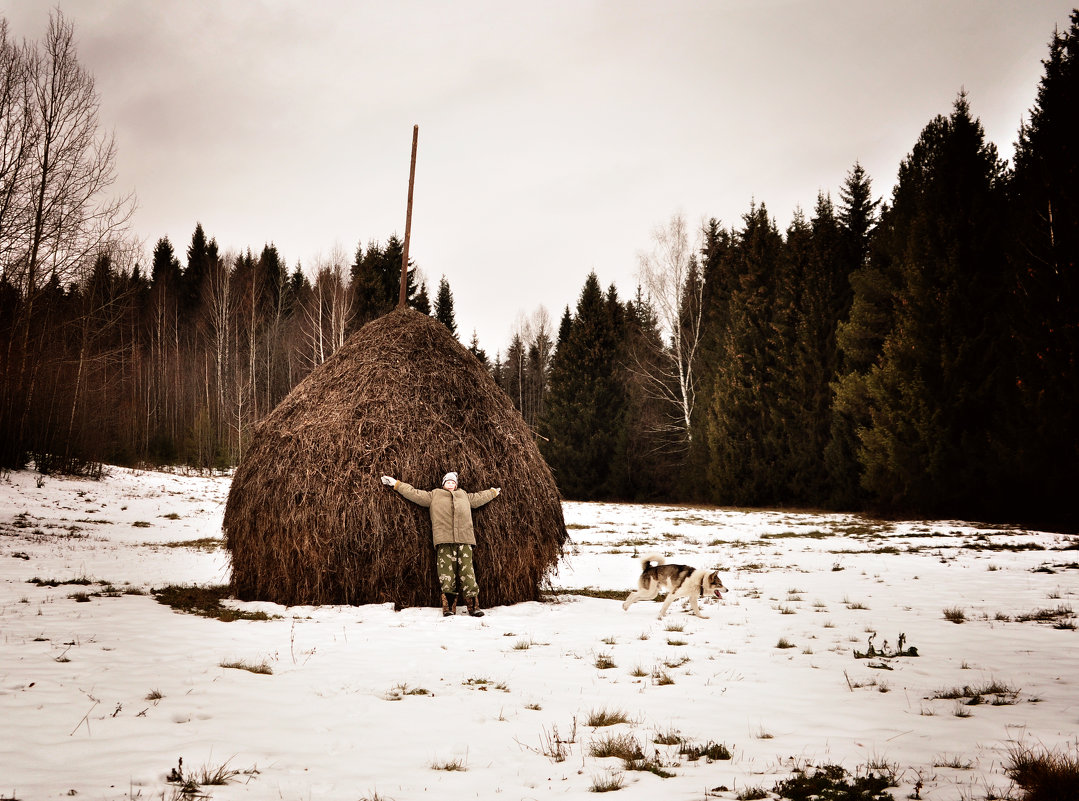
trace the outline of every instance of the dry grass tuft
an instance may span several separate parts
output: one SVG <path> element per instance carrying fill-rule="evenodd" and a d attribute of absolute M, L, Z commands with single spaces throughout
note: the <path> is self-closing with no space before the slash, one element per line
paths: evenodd
<path fill-rule="evenodd" d="M 1079 752 L 1073 755 L 1053 751 L 1037 754 L 1028 749 L 1016 746 L 1010 754 L 1009 762 L 1005 767 L 1006 774 L 1024 791 L 1023 801 L 1055 801 L 1079 798 Z"/>

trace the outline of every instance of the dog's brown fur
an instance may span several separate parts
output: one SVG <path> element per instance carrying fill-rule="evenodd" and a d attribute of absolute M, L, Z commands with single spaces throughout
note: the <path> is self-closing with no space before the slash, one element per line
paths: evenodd
<path fill-rule="evenodd" d="M 672 602 L 678 598 L 687 598 L 694 614 L 699 617 L 707 617 L 700 612 L 697 598 L 706 593 L 722 599 L 722 592 L 727 591 L 716 571 L 709 572 L 686 565 L 667 564 L 663 556 L 652 554 L 640 557 L 642 570 L 638 583 L 638 588 L 629 594 L 623 603 L 623 609 L 627 610 L 636 601 L 654 599 L 662 589 L 666 589 L 667 594 L 658 617 L 663 618 Z"/>

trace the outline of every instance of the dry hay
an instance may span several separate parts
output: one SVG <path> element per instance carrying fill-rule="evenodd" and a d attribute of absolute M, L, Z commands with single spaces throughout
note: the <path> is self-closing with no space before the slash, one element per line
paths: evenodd
<path fill-rule="evenodd" d="M 366 325 L 296 387 L 255 430 L 250 447 L 236 471 L 224 515 L 226 543 L 232 558 L 234 592 L 240 599 L 272 601 L 286 605 L 392 603 L 399 607 L 436 605 L 439 598 L 428 509 L 410 503 L 379 480 L 385 473 L 424 489 L 437 487 L 445 471 L 457 470 L 461 488 L 472 491 L 501 486 L 502 495 L 472 513 L 476 532 L 475 565 L 484 605 L 498 605 L 538 599 L 540 585 L 561 556 L 567 537 L 558 490 L 527 425 L 482 365 L 438 321 L 411 309 L 399 309 Z"/>

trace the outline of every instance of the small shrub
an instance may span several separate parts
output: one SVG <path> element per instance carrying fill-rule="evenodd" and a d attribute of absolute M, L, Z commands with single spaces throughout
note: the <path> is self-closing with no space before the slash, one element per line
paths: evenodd
<path fill-rule="evenodd" d="M 602 670 L 615 668 L 617 666 L 610 654 L 601 654 L 597 654 L 594 664 L 596 668 Z"/>
<path fill-rule="evenodd" d="M 983 703 L 983 696 L 992 696 L 991 704 L 995 706 L 1011 705 L 1017 702 L 1020 690 L 998 680 L 994 680 L 981 685 L 957 687 L 941 689 L 931 694 L 930 699 L 953 700 L 961 700 L 966 699 L 966 705 L 973 706 Z"/>
<path fill-rule="evenodd" d="M 454 760 L 436 761 L 431 764 L 432 770 L 439 770 L 451 772 L 466 772 L 468 769 L 463 759 L 452 759 Z"/>
<path fill-rule="evenodd" d="M 771 796 L 767 791 L 760 787 L 754 787 L 752 788 L 747 788 L 739 793 L 736 797 L 737 801 L 757 801 L 761 799 L 767 799 Z"/>
<path fill-rule="evenodd" d="M 780 637 L 775 646 L 778 649 L 789 649 L 797 647 L 785 637 Z"/>
<path fill-rule="evenodd" d="M 145 696 L 145 700 L 150 701 L 157 701 L 163 699 L 164 695 L 157 689 L 153 689 Z"/>
<path fill-rule="evenodd" d="M 400 683 L 392 688 L 387 694 L 382 697 L 386 700 L 400 700 L 406 696 L 427 696 L 433 694 L 428 690 L 420 687 L 414 688 L 410 687 L 405 683 Z"/>
<path fill-rule="evenodd" d="M 650 758 L 643 757 L 638 759 L 624 761 L 625 770 L 648 772 L 660 777 L 661 778 L 670 778 L 677 775 L 667 769 L 656 753 Z"/>
<path fill-rule="evenodd" d="M 972 761 L 964 759 L 957 755 L 940 755 L 934 759 L 932 766 L 938 768 L 949 768 L 959 770 L 969 770 L 973 768 L 974 764 Z"/>
<path fill-rule="evenodd" d="M 54 588 L 63 585 L 69 585 L 88 586 L 95 583 L 93 580 L 84 576 L 63 580 L 51 579 L 45 580 L 35 577 L 27 581 L 40 587 L 49 587 Z"/>
<path fill-rule="evenodd" d="M 709 762 L 720 760 L 730 760 L 732 755 L 729 749 L 726 745 L 709 741 L 705 746 L 697 746 L 687 741 L 683 741 L 680 746 L 678 753 L 688 761 L 697 761 L 703 757 Z"/>
<path fill-rule="evenodd" d="M 505 692 L 509 691 L 508 685 L 503 682 L 495 682 L 489 678 L 476 676 L 470 678 L 462 682 L 463 686 L 473 687 L 481 691 L 487 691 L 491 688 Z"/>
<path fill-rule="evenodd" d="M 865 776 L 850 777 L 846 770 L 837 765 L 826 765 L 808 771 L 796 770 L 791 777 L 778 783 L 773 790 L 783 798 L 795 801 L 808 801 L 812 799 L 845 799 L 845 801 L 883 801 L 892 799 L 891 795 L 885 792 L 886 788 L 896 785 L 888 778 L 870 773 Z"/>
<path fill-rule="evenodd" d="M 1038 609 L 1026 614 L 1016 615 L 1015 620 L 1019 622 L 1038 622 L 1055 623 L 1063 619 L 1074 617 L 1074 611 L 1070 606 L 1063 604 L 1055 608 Z"/>
<path fill-rule="evenodd" d="M 690 661 L 690 657 L 684 655 L 677 658 L 671 658 L 663 660 L 661 664 L 670 669 L 674 669 L 684 665 Z"/>
<path fill-rule="evenodd" d="M 966 616 L 964 610 L 959 607 L 950 607 L 943 610 L 943 615 L 946 620 L 956 624 L 960 624 L 966 621 Z"/>
<path fill-rule="evenodd" d="M 682 743 L 682 738 L 678 731 L 672 729 L 665 732 L 657 732 L 652 741 L 656 744 L 668 746 L 679 745 Z"/>
<path fill-rule="evenodd" d="M 676 682 L 667 672 L 657 667 L 652 671 L 651 676 L 654 683 L 658 686 L 665 686 L 672 685 Z"/>

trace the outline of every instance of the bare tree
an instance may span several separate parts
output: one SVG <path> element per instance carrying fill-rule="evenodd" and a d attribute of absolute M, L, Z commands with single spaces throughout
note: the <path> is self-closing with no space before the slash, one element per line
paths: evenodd
<path fill-rule="evenodd" d="M 690 424 L 696 396 L 696 356 L 701 338 L 702 305 L 701 298 L 703 286 L 695 257 L 698 247 L 691 240 L 684 215 L 678 213 L 664 226 L 655 228 L 652 235 L 653 245 L 651 252 L 639 254 L 638 277 L 654 309 L 663 339 L 657 347 L 656 359 L 636 359 L 636 371 L 643 377 L 651 395 L 671 405 L 670 428 L 678 432 L 684 443 L 688 444 L 692 438 Z"/>
<path fill-rule="evenodd" d="M 28 194 L 27 180 L 29 155 L 32 143 L 32 118 L 29 112 L 30 88 L 27 68 L 29 53 L 27 45 L 19 46 L 9 39 L 6 19 L 0 18 L 0 272 L 10 280 L 26 241 Z"/>
<path fill-rule="evenodd" d="M 347 257 L 343 249 L 338 245 L 333 248 L 328 259 L 317 257 L 316 275 L 311 298 L 303 309 L 309 328 L 311 360 L 312 366 L 321 364 L 344 343 L 349 323 L 353 315 L 353 294 L 348 290 L 347 273 Z"/>
<path fill-rule="evenodd" d="M 102 252 L 110 252 L 116 240 L 126 234 L 127 225 L 134 210 L 134 195 L 108 199 L 103 193 L 115 182 L 115 137 L 99 134 L 98 113 L 99 101 L 92 75 L 79 64 L 75 50 L 73 28 L 58 10 L 51 15 L 46 37 L 40 48 L 30 52 L 26 69 L 31 92 L 27 111 L 31 115 L 32 145 L 30 158 L 28 238 L 22 287 L 30 300 L 45 272 L 55 273 L 63 282 Z"/>
<path fill-rule="evenodd" d="M 512 329 L 513 336 L 507 352 L 503 377 L 503 387 L 528 424 L 534 428 L 543 411 L 547 380 L 553 347 L 551 319 L 547 310 L 541 305 L 529 317 L 519 314 Z"/>
<path fill-rule="evenodd" d="M 129 248 L 127 226 L 134 209 L 134 197 L 109 198 L 106 193 L 114 182 L 115 143 L 112 135 L 99 135 L 98 114 L 99 103 L 92 76 L 77 62 L 72 28 L 59 10 L 52 12 L 44 41 L 17 46 L 9 39 L 6 24 L 0 24 L 0 269 L 17 296 L 7 346 L 0 358 L 0 425 L 6 445 L 0 448 L 4 460 L 17 463 L 35 435 L 31 435 L 31 408 L 43 401 L 42 366 L 58 342 L 49 338 L 47 321 L 35 322 L 35 303 L 48 288 L 74 283 L 85 277 L 102 255 L 112 257 Z M 80 371 L 75 387 L 80 388 L 83 376 Z"/>

